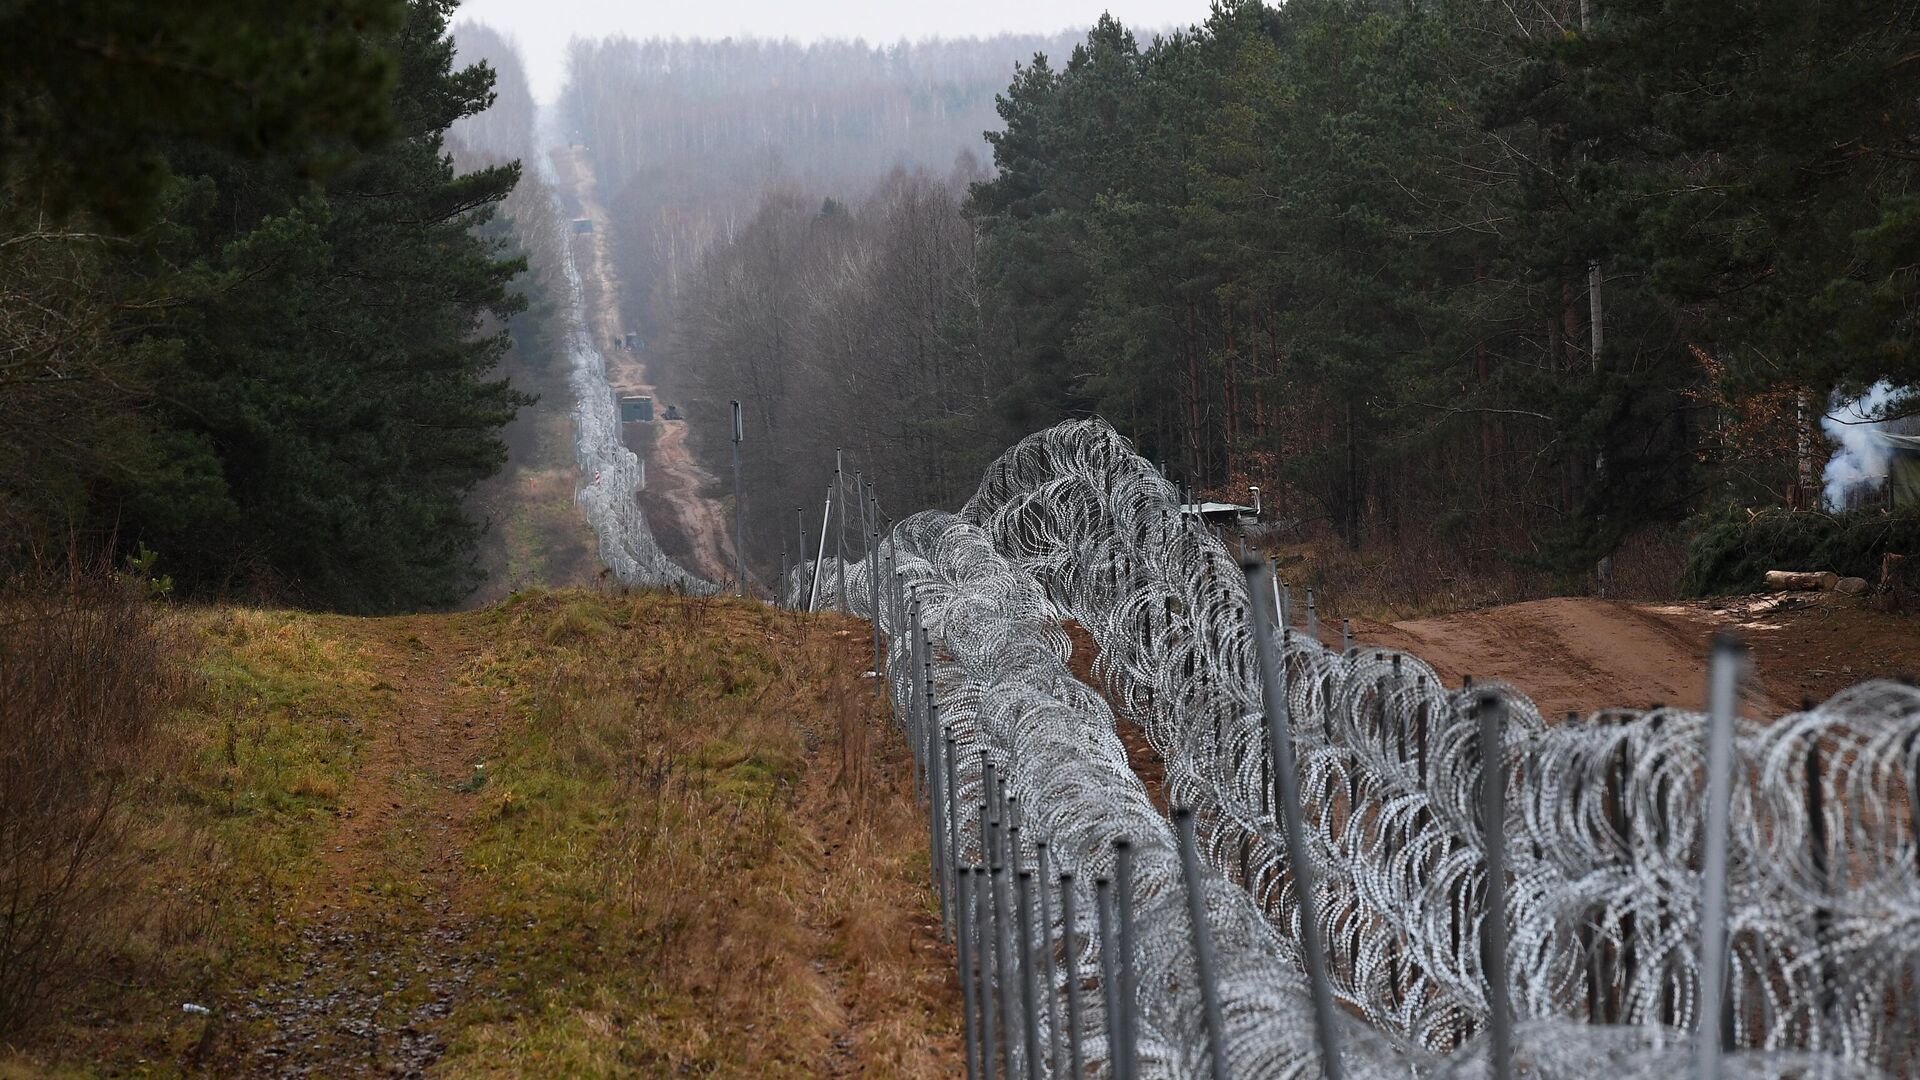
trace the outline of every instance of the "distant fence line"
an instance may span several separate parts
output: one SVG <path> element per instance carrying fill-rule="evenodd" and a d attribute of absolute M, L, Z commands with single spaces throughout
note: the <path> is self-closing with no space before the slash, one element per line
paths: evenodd
<path fill-rule="evenodd" d="M 720 591 L 717 586 L 680 566 L 661 549 L 636 499 L 644 474 L 640 460 L 622 441 L 616 398 L 609 381 L 604 355 L 599 351 L 589 326 L 582 278 L 572 252 L 573 232 L 562 227 L 563 269 L 567 284 L 567 310 L 564 335 L 568 386 L 573 399 L 571 414 L 575 431 L 575 455 L 579 473 L 575 498 L 596 537 L 600 561 L 621 585 L 669 588 L 706 596 Z M 556 192 L 550 208 L 563 227 L 567 222 L 557 194 L 558 179 L 550 161 L 541 155 L 537 165 L 543 181 Z"/>

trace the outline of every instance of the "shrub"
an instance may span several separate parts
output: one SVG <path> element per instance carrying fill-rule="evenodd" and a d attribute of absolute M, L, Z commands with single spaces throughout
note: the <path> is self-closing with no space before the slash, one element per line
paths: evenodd
<path fill-rule="evenodd" d="M 1710 518 L 1691 540 L 1681 589 L 1689 596 L 1725 595 L 1758 591 L 1768 570 L 1826 571 L 1877 580 L 1882 555 L 1920 553 L 1920 509 L 1864 509 L 1839 514 L 1771 509 L 1754 512 L 1731 506 Z"/>
<path fill-rule="evenodd" d="M 115 575 L 106 567 L 57 571 L 45 567 L 0 581 L 0 1033 L 24 1026 L 101 943 L 108 928 L 111 887 L 122 872 L 127 796 L 162 712 L 181 686 L 184 673 L 160 607 L 147 598 L 145 578 Z"/>

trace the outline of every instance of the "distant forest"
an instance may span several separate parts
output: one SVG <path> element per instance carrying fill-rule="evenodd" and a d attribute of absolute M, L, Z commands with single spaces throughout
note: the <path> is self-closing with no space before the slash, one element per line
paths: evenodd
<path fill-rule="evenodd" d="M 1102 414 L 1193 489 L 1244 499 L 1252 484 L 1296 531 L 1360 551 L 1443 553 L 1462 568 L 1521 565 L 1560 588 L 1605 588 L 1615 552 L 1682 535 L 1724 506 L 1819 506 L 1827 411 L 1885 381 L 1890 412 L 1911 411 L 1899 389 L 1920 382 L 1912 347 L 1920 235 L 1920 36 L 1912 3 L 1576 0 L 1525 3 L 1219 2 L 1202 25 L 1143 38 L 1108 17 L 1071 42 L 998 42 L 888 50 L 739 43 L 580 45 L 563 113 L 615 191 L 632 312 L 666 384 L 687 395 L 718 464 L 727 398 L 748 402 L 750 555 L 764 569 L 797 544 L 790 506 L 813 499 L 836 445 L 873 472 L 893 510 L 957 504 L 1004 445 L 1060 417 Z"/>

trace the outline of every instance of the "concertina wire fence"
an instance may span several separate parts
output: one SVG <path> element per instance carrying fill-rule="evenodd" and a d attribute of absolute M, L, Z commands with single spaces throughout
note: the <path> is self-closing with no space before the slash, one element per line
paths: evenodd
<path fill-rule="evenodd" d="M 1913 1075 L 1920 1053 L 1919 691 L 1875 680 L 1773 723 L 1735 722 L 1726 849 L 1725 992 L 1715 1039 L 1694 1040 L 1710 1002 L 1700 983 L 1709 717 L 1676 709 L 1608 710 L 1547 725 L 1524 694 L 1500 683 L 1452 690 L 1409 653 L 1320 642 L 1310 593 L 1303 621 L 1283 585 L 1257 586 L 1211 530 L 1183 515 L 1177 490 L 1100 420 L 1062 423 L 1007 450 L 960 514 L 917 513 L 880 536 L 881 513 L 867 494 L 856 518 L 870 538 L 864 557 L 794 566 L 783 585 L 787 606 L 841 607 L 872 619 L 877 653 L 927 801 L 934 880 L 962 979 L 969 1076 L 1261 1077 L 1414 1076 L 1664 1077 L 1690 1071 L 1714 1048 L 1713 1074 L 1735 1078 Z M 1159 812 L 1116 733 L 1115 712 L 1142 730 L 1165 766 L 1168 815 Z M 1269 730 L 1257 644 L 1263 630 L 1274 640 L 1279 738 Z M 1093 639 L 1095 688 L 1073 675 L 1068 619 Z M 1286 805 L 1297 805 L 1304 867 L 1288 857 Z M 1316 1012 L 1310 969 L 1318 966 L 1336 1004 Z M 1488 731 L 1500 742 L 1499 770 L 1482 773 Z M 1481 811 L 1490 780 L 1505 786 L 1497 816 Z"/>
<path fill-rule="evenodd" d="M 613 578 L 622 585 L 671 588 L 692 595 L 712 595 L 720 590 L 713 584 L 683 568 L 661 549 L 634 495 L 642 488 L 644 474 L 638 457 L 623 443 L 616 396 L 609 384 L 606 359 L 595 343 L 587 318 L 583 279 L 574 256 L 570 220 L 560 202 L 558 173 L 546 155 L 536 155 L 536 167 L 552 194 L 549 207 L 559 234 L 568 238 L 562 246 L 562 267 L 567 284 L 568 303 L 564 336 L 569 390 L 573 398 L 571 417 L 575 431 L 575 455 L 580 477 L 575 498 L 596 537 L 600 558 Z"/>

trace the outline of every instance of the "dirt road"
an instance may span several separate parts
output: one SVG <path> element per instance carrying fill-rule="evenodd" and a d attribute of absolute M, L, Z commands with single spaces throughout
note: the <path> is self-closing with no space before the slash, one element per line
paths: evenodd
<path fill-rule="evenodd" d="M 291 937 L 276 975 L 240 993 L 218 1070 L 275 1077 L 417 1075 L 441 1056 L 448 1045 L 436 1025 L 467 1001 L 474 976 L 485 963 L 479 943 L 503 931 L 472 902 L 461 858 L 476 829 L 472 807 L 455 786 L 491 755 L 506 709 L 496 696 L 462 676 L 480 645 L 463 623 L 430 615 L 379 620 L 330 620 L 327 630 L 347 632 L 379 666 L 380 685 L 389 688 L 395 712 L 368 716 L 351 787 L 341 793 L 334 826 L 315 852 L 321 866 L 307 891 L 282 918 Z"/>
<path fill-rule="evenodd" d="M 1714 632 L 1736 632 L 1753 649 L 1755 679 L 1748 692 L 1749 705 L 1757 714 L 1774 715 L 1797 708 L 1803 698 L 1821 700 L 1848 685 L 1873 677 L 1900 677 L 1920 670 L 1920 634 L 1911 619 L 1876 612 L 1860 602 L 1823 594 L 1814 596 L 1743 598 L 1722 601 L 1637 604 L 1581 598 L 1557 598 L 1390 624 L 1356 619 L 1355 636 L 1362 642 L 1401 648 L 1422 657 L 1456 686 L 1464 675 L 1508 680 L 1528 693 L 1548 717 L 1612 706 L 1641 707 L 1656 703 L 1699 709 L 1705 698 L 1705 656 Z M 1337 640 L 1339 626 L 1322 629 Z"/>
<path fill-rule="evenodd" d="M 716 477 L 694 460 L 687 444 L 689 431 L 685 422 L 655 420 L 650 448 L 645 455 L 646 487 L 641 497 L 661 548 L 692 571 L 715 582 L 733 580 L 735 564 L 725 504 L 713 493 L 719 489 Z M 609 249 L 611 220 L 600 199 L 592 164 L 584 148 L 555 149 L 553 159 L 563 193 L 577 201 L 579 214 L 592 222 L 592 233 L 569 235 L 585 287 L 589 331 L 608 362 L 609 380 L 618 393 L 654 397 L 662 410 L 642 353 L 612 349 L 611 344 L 625 333 L 619 310 L 620 280 Z"/>

